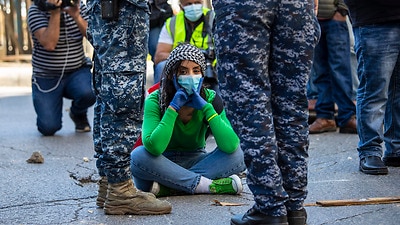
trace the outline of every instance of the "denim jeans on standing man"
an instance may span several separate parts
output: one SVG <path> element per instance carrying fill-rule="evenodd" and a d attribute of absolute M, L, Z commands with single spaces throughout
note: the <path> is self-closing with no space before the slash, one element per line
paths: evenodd
<path fill-rule="evenodd" d="M 154 63 L 154 58 L 158 43 L 159 37 L 159 35 L 161 31 L 162 25 L 160 26 L 151 28 L 149 32 L 149 38 L 148 43 L 149 53 L 151 57 L 151 59 Z"/>
<path fill-rule="evenodd" d="M 155 65 L 154 70 L 154 83 L 160 82 L 162 74 L 163 71 L 166 64 L 167 60 L 163 60 L 165 61 L 160 61 L 159 63 Z"/>
<path fill-rule="evenodd" d="M 360 82 L 357 94 L 357 128 L 360 141 L 359 140 L 358 148 L 360 159 L 370 156 L 382 157 L 382 143 L 384 140 L 386 150 L 384 156 L 389 156 L 400 157 L 400 53 L 400 24 L 393 23 L 385 25 L 374 25 L 357 27 L 353 28 L 355 39 L 355 48 L 359 65 L 358 68 L 358 74 Z"/>
<path fill-rule="evenodd" d="M 350 41 L 348 27 L 345 21 L 339 21 L 331 19 L 329 20 L 319 20 L 321 31 L 321 37 L 319 42 L 315 49 L 313 69 L 315 77 L 311 78 L 318 91 L 318 99 L 315 108 L 317 114 L 317 118 L 334 119 L 335 109 L 335 103 L 337 104 L 338 108 L 337 122 L 339 127 L 345 126 L 351 117 L 356 114 L 356 107 L 352 100 L 352 80 L 350 54 Z"/>

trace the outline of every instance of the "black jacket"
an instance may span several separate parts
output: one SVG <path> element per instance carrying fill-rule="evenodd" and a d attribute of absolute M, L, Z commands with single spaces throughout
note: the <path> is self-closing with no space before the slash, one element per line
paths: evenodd
<path fill-rule="evenodd" d="M 349 8 L 351 20 L 353 27 L 368 25 L 387 23 L 400 23 L 400 0 L 345 0 L 345 2 Z"/>
<path fill-rule="evenodd" d="M 318 3 L 318 16 L 317 14 L 318 19 L 331 19 L 337 11 L 344 12 L 347 14 L 348 9 L 343 0 L 319 0 Z"/>

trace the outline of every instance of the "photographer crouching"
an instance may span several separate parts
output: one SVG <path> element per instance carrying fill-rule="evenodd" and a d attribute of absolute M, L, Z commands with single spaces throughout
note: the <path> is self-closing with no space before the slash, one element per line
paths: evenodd
<path fill-rule="evenodd" d="M 83 38 L 86 34 L 87 24 L 86 6 L 77 0 L 34 0 L 34 4 L 29 8 L 28 15 L 28 24 L 33 40 L 32 65 L 33 69 L 32 78 L 32 93 L 33 103 L 37 116 L 37 127 L 40 133 L 46 136 L 50 136 L 62 128 L 62 106 L 64 97 L 72 100 L 69 115 L 75 124 L 75 132 L 87 132 L 91 131 L 87 116 L 88 107 L 92 106 L 95 102 L 95 96 L 92 89 L 91 82 L 92 75 L 90 70 L 92 65 L 91 60 L 85 57 L 83 46 Z"/>

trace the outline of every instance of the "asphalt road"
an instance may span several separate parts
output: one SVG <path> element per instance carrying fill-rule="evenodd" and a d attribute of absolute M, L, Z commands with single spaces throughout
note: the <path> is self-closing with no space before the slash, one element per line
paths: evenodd
<path fill-rule="evenodd" d="M 95 199 L 97 192 L 96 182 L 99 178 L 95 166 L 91 133 L 75 133 L 73 124 L 68 115 L 69 101 L 65 99 L 62 130 L 52 137 L 42 137 L 35 127 L 35 115 L 30 94 L 30 89 L 26 87 L 0 87 L 0 224 L 142 224 L 213 225 L 228 224 L 232 215 L 245 212 L 253 204 L 252 195 L 246 185 L 244 193 L 238 196 L 228 195 L 203 195 L 170 197 L 164 198 L 173 204 L 172 214 L 156 216 L 106 216 L 102 209 L 96 208 Z M 358 158 L 356 148 L 358 139 L 357 135 L 333 133 L 310 135 L 309 162 L 309 193 L 306 203 L 309 225 L 331 224 L 380 225 L 400 225 L 400 203 L 329 207 L 316 206 L 316 201 L 329 200 L 362 199 L 381 197 L 400 197 L 400 168 L 390 168 L 388 175 L 380 176 L 365 175 L 358 171 Z M 25 161 L 36 151 L 40 152 L 44 158 L 44 164 L 30 164 Z M 216 206 L 213 200 L 238 204 L 238 206 Z M 208 144 L 211 149 L 214 144 L 211 139 Z M 89 114 L 93 119 L 92 108 Z"/>

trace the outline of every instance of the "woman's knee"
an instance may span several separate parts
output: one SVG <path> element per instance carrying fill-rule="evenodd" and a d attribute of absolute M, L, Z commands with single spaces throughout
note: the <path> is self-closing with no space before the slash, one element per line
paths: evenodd
<path fill-rule="evenodd" d="M 236 174 L 244 171 L 246 168 L 244 160 L 244 154 L 241 148 L 239 146 L 238 149 L 234 152 L 228 156 L 230 160 L 231 164 L 231 171 L 229 171 L 233 174 Z"/>
<path fill-rule="evenodd" d="M 134 175 L 138 173 L 140 173 L 142 167 L 147 167 L 152 161 L 150 153 L 148 153 L 144 146 L 138 146 L 138 147 L 134 149 L 131 153 L 130 158 L 130 163 L 132 175 Z"/>
<path fill-rule="evenodd" d="M 239 162 L 243 162 L 244 164 L 244 154 L 240 146 L 236 149 L 236 151 L 230 154 L 232 155 L 230 156 L 234 161 Z"/>
<path fill-rule="evenodd" d="M 132 151 L 130 155 L 131 164 L 137 164 L 135 163 L 141 161 L 144 156 L 145 158 L 144 154 L 146 150 L 144 147 L 145 146 L 139 146 L 132 150 Z"/>

